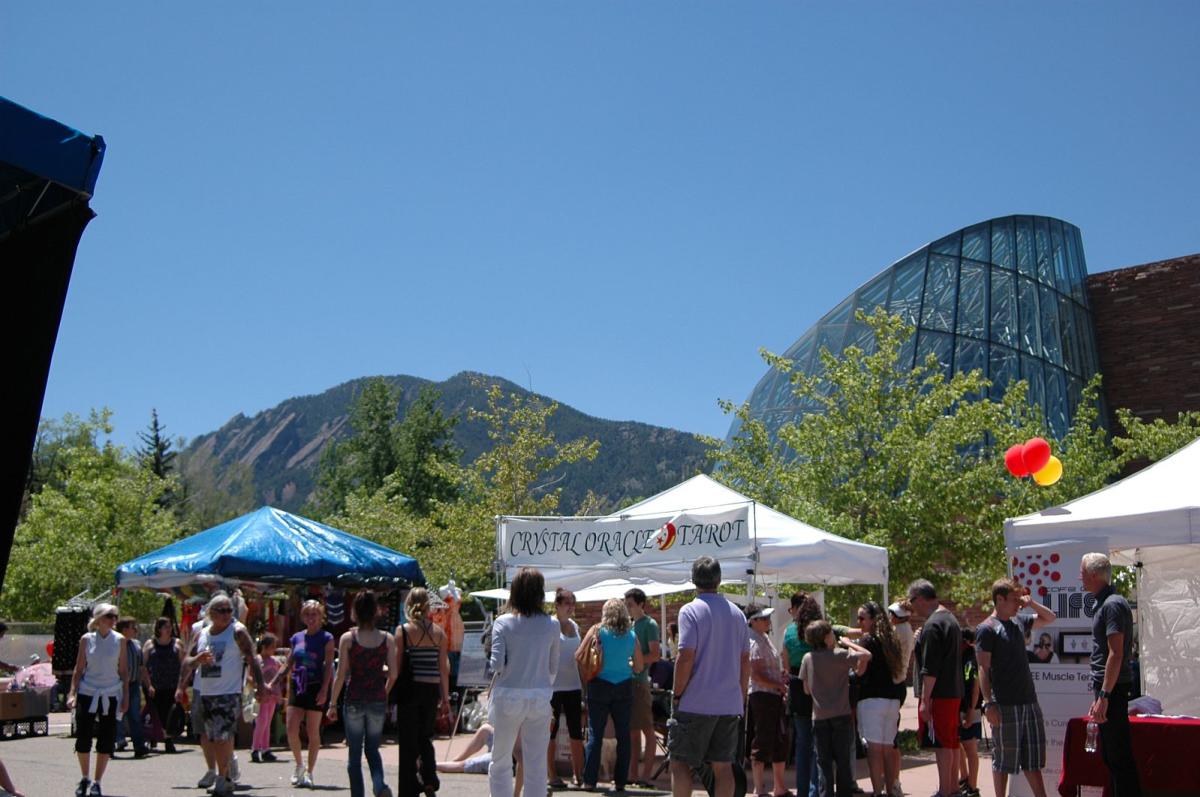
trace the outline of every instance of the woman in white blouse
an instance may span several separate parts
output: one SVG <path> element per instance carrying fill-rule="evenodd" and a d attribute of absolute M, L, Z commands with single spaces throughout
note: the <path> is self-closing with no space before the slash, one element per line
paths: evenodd
<path fill-rule="evenodd" d="M 547 760 L 545 755 L 549 742 L 551 703 L 559 660 L 560 624 L 544 613 L 544 579 L 540 572 L 532 568 L 521 568 L 510 586 L 509 611 L 494 622 L 493 629 L 491 664 L 495 677 L 489 711 L 489 721 L 494 729 L 492 760 L 489 769 L 490 797 L 513 797 L 512 749 L 520 737 L 523 770 L 522 793 L 531 797 L 545 795 L 547 787 Z"/>

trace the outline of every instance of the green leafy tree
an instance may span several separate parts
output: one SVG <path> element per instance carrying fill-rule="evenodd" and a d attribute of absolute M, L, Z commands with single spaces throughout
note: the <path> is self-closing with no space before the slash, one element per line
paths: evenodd
<path fill-rule="evenodd" d="M 397 461 L 390 487 L 405 499 L 409 511 L 420 516 L 429 516 L 436 502 L 447 503 L 457 495 L 457 483 L 447 466 L 457 463 L 461 452 L 452 443 L 453 430 L 458 421 L 457 417 L 447 417 L 437 406 L 439 394 L 435 387 L 424 387 L 407 410 L 396 431 L 396 447 Z"/>
<path fill-rule="evenodd" d="M 196 533 L 250 512 L 259 506 L 252 469 L 247 463 L 236 462 L 222 464 L 213 456 L 194 455 L 185 461 L 180 492 L 180 525 L 188 533 Z"/>
<path fill-rule="evenodd" d="M 1145 461 L 1153 462 L 1167 456 L 1191 442 L 1200 436 L 1200 412 L 1190 412 L 1180 413 L 1175 423 L 1168 423 L 1159 417 L 1148 423 L 1127 409 L 1121 407 L 1117 412 L 1118 422 L 1125 431 L 1124 436 L 1114 438 L 1113 443 L 1119 453 L 1119 463 L 1122 467 Z"/>
<path fill-rule="evenodd" d="M 397 419 L 399 395 L 384 379 L 376 378 L 368 381 L 356 398 L 349 419 L 353 435 L 341 442 L 330 442 L 323 452 L 318 466 L 316 514 L 328 516 L 344 506 L 347 496 L 356 491 L 369 495 L 380 489 L 399 464 Z"/>
<path fill-rule="evenodd" d="M 469 418 L 485 421 L 492 446 L 467 467 L 442 459 L 433 459 L 430 468 L 456 485 L 455 495 L 449 500 L 434 498 L 427 518 L 412 512 L 392 479 L 373 494 L 348 495 L 344 510 L 331 518 L 330 523 L 417 557 L 429 581 L 437 583 L 452 576 L 471 589 L 489 585 L 494 576 L 492 567 L 495 556 L 495 515 L 552 514 L 557 510 L 561 491 L 556 487 L 563 469 L 577 462 L 594 459 L 599 449 L 599 443 L 582 438 L 563 443 L 547 427 L 558 405 L 503 392 L 497 385 L 488 386 L 486 408 L 469 410 Z"/>
<path fill-rule="evenodd" d="M 933 356 L 909 370 L 899 365 L 900 351 L 914 330 L 878 309 L 873 315 L 857 314 L 874 331 L 873 351 L 851 346 L 836 356 L 823 349 L 819 374 L 798 372 L 787 358 L 764 352 L 764 359 L 788 378 L 796 398 L 815 410 L 779 428 L 774 443 L 761 421 L 749 417 L 748 408 L 724 404 L 741 419 L 741 427 L 731 444 L 715 451 L 719 476 L 756 498 L 830 531 L 889 549 L 892 594 L 917 577 L 933 577 L 954 598 L 973 602 L 1004 567 L 1003 520 L 1097 489 L 1116 471 L 1104 431 L 1095 426 L 1098 379 L 1087 386 L 1071 431 L 1052 445 L 1066 466 L 1063 480 L 1048 489 L 1008 476 L 1003 464 L 1003 450 L 1036 434 L 1048 436 L 1038 408 L 1027 402 L 1024 382 L 1013 383 L 998 402 L 986 398 L 989 383 L 978 371 L 946 377 Z"/>
<path fill-rule="evenodd" d="M 69 416 L 60 423 L 66 442 L 57 450 L 57 478 L 32 496 L 30 508 L 16 530 L 12 554 L 0 603 L 2 615 L 32 621 L 49 621 L 57 604 L 84 590 L 93 594 L 115 585 L 115 568 L 125 561 L 176 540 L 179 532 L 174 514 L 160 506 L 161 495 L 174 485 L 173 477 L 161 479 L 122 449 L 99 440 L 112 432 L 108 410 L 92 414 L 87 421 Z M 134 593 L 122 600 L 122 608 L 148 618 L 158 606 L 152 593 Z"/>

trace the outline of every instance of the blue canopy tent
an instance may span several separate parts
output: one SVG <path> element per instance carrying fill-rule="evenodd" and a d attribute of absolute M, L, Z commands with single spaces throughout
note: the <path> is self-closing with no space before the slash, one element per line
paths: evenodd
<path fill-rule="evenodd" d="M 326 584 L 351 587 L 360 586 L 394 587 L 425 584 L 424 576 L 416 559 L 343 531 L 270 507 L 262 508 L 125 563 L 116 570 L 118 589 L 168 589 L 205 583 L 258 584 Z"/>
<path fill-rule="evenodd" d="M 90 136 L 0 97 L 0 265 L 0 361 L 8 398 L 5 424 L 0 424 L 0 582 L 2 586 L 26 482 L 50 364 L 77 249 L 84 229 L 94 215 L 89 206 L 106 149 L 101 136 Z"/>

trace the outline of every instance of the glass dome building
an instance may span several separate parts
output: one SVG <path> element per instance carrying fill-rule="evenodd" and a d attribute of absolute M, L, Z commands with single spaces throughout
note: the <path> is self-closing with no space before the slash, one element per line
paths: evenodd
<path fill-rule="evenodd" d="M 931 351 L 948 374 L 979 368 L 992 382 L 991 395 L 999 397 L 1012 379 L 1028 379 L 1030 400 L 1041 405 L 1053 433 L 1061 436 L 1071 424 L 1084 385 L 1098 370 L 1096 340 L 1085 282 L 1087 273 L 1079 228 L 1054 218 L 1019 215 L 992 219 L 958 230 L 904 257 L 845 298 L 784 352 L 797 369 L 811 374 L 821 367 L 817 354 L 823 346 L 836 354 L 851 344 L 870 350 L 874 344 L 871 329 L 855 321 L 856 309 L 871 313 L 877 305 L 900 316 L 917 331 L 902 353 L 901 367 L 911 367 Z M 751 417 L 761 419 L 772 434 L 782 425 L 816 408 L 803 406 L 791 391 L 787 377 L 772 369 L 758 382 L 749 399 Z M 735 420 L 728 436 L 735 436 L 740 422 Z"/>

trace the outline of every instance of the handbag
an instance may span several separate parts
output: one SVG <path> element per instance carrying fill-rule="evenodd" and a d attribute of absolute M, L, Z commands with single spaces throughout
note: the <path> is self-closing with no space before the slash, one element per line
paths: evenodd
<path fill-rule="evenodd" d="M 177 702 L 172 704 L 165 723 L 165 732 L 168 737 L 177 737 L 182 736 L 185 730 L 187 715 L 187 711 Z"/>
<path fill-rule="evenodd" d="M 603 668 L 603 648 L 599 636 L 599 625 L 595 625 L 588 631 L 575 654 L 577 664 L 582 678 L 586 683 L 595 679 Z"/>
<path fill-rule="evenodd" d="M 148 701 L 143 707 L 141 713 L 141 719 L 143 727 L 143 735 L 149 741 L 156 742 L 162 742 L 165 738 L 162 724 L 158 715 L 158 712 L 153 702 Z"/>

